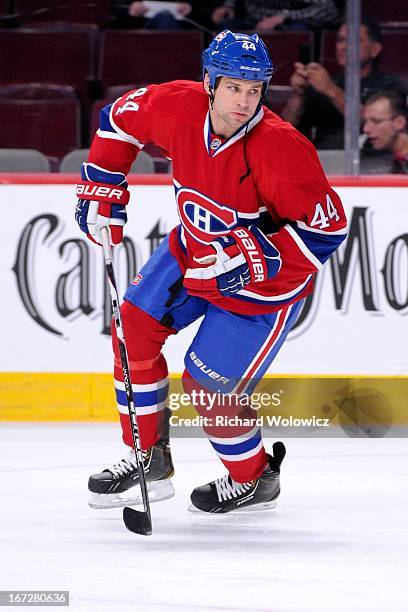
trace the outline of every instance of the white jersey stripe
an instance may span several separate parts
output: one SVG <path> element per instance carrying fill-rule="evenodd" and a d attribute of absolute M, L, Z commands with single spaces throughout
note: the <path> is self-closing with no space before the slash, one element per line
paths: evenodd
<path fill-rule="evenodd" d="M 142 143 L 134 137 L 128 134 L 119 128 L 116 124 L 113 118 L 113 112 L 114 104 L 113 104 L 110 110 L 109 117 L 110 122 L 112 126 L 115 130 L 118 135 L 125 141 L 136 146 L 141 149 L 142 147 L 143 149 L 144 144 Z"/>
<path fill-rule="evenodd" d="M 304 222 L 300 221 L 296 221 L 296 223 L 299 228 L 309 232 L 321 234 L 328 236 L 335 235 L 333 236 L 340 235 L 346 235 L 348 230 L 347 231 L 347 227 L 338 230 L 327 232 L 329 231 L 322 230 L 317 228 L 313 228 L 305 224 Z"/>
<path fill-rule="evenodd" d="M 321 269 L 323 265 L 309 249 L 300 237 L 296 232 L 290 225 L 286 224 L 283 229 L 285 229 L 290 235 L 307 259 L 315 266 L 317 270 Z"/>
<path fill-rule="evenodd" d="M 97 136 L 104 139 L 117 140 L 123 142 L 129 142 L 129 140 L 124 138 L 115 132 L 105 131 L 98 129 L 96 133 Z M 136 145 L 140 148 L 144 148 L 142 147 L 145 146 L 140 143 Z M 136 143 L 131 143 L 134 144 Z"/>
<path fill-rule="evenodd" d="M 156 413 L 161 411 L 165 409 L 167 402 L 163 401 L 156 405 L 144 406 L 135 406 L 137 416 L 143 416 Z M 126 415 L 128 414 L 128 407 L 117 403 L 117 406 L 119 413 Z"/>
<path fill-rule="evenodd" d="M 163 388 L 169 383 L 169 379 L 165 378 L 155 383 L 147 384 L 132 384 L 132 389 L 134 393 L 141 392 L 152 392 Z M 121 391 L 125 391 L 125 387 L 124 382 L 116 379 L 114 381 L 115 388 Z"/>
<path fill-rule="evenodd" d="M 257 293 L 247 290 L 243 289 L 238 292 L 238 295 L 240 295 L 251 298 L 254 298 L 261 301 L 270 302 L 280 301 L 290 299 L 303 290 L 310 280 L 313 274 L 310 274 L 303 283 L 302 283 L 294 289 L 286 293 L 273 296 L 268 296 Z"/>
<path fill-rule="evenodd" d="M 211 157 L 215 157 L 228 148 L 243 137 L 245 134 L 250 132 L 262 119 L 264 115 L 263 107 L 260 107 L 257 113 L 245 124 L 230 138 L 225 141 L 215 152 Z M 204 145 L 209 155 L 210 153 L 209 147 L 210 125 L 210 119 L 209 112 L 208 110 L 204 124 L 203 137 L 204 135 Z"/>

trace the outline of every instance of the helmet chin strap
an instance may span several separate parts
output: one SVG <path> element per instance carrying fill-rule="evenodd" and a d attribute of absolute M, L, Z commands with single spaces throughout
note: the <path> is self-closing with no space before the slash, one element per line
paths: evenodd
<path fill-rule="evenodd" d="M 210 104 L 211 110 L 214 110 L 214 107 L 215 93 L 212 87 L 209 87 L 210 92 L 209 95 Z"/>
<path fill-rule="evenodd" d="M 209 93 L 206 91 L 205 86 L 204 79 L 203 81 L 203 87 L 209 97 L 210 105 L 211 110 L 214 110 L 214 104 L 215 92 L 212 86 L 208 83 Z"/>

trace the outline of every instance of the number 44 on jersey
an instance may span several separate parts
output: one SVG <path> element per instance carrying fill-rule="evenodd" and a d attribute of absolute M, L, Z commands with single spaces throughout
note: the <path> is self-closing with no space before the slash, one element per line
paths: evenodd
<path fill-rule="evenodd" d="M 329 195 L 327 193 L 326 198 L 326 207 L 327 215 L 321 203 L 319 202 L 316 204 L 313 218 L 310 224 L 311 227 L 318 227 L 322 230 L 326 228 L 330 227 L 330 220 L 334 219 L 337 222 L 340 218 L 336 209 Z"/>

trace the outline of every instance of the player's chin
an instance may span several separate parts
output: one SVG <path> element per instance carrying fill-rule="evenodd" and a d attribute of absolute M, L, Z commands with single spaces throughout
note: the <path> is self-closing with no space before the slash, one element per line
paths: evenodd
<path fill-rule="evenodd" d="M 233 112 L 230 115 L 232 122 L 235 124 L 241 125 L 247 122 L 249 118 L 249 115 L 241 113 L 237 113 Z"/>

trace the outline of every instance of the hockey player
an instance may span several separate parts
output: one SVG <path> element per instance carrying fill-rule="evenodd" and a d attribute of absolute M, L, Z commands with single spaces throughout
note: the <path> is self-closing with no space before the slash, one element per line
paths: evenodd
<path fill-rule="evenodd" d="M 132 382 L 150 495 L 153 501 L 173 496 L 173 468 L 168 440 L 166 399 L 168 388 L 168 368 L 161 349 L 168 337 L 203 316 L 201 326 L 185 356 L 184 389 L 211 391 L 218 394 L 250 393 L 272 362 L 296 320 L 305 296 L 312 291 L 314 276 L 346 236 L 346 222 L 341 202 L 326 180 L 313 146 L 307 139 L 261 104 L 274 68 L 265 45 L 257 35 L 236 34 L 226 30 L 218 34 L 203 54 L 203 82 L 177 81 L 142 88 L 129 92 L 102 110 L 100 124 L 78 186 L 77 223 L 90 239 L 100 244 L 100 227 L 108 227 L 112 244 L 121 243 L 128 199 L 126 175 L 143 143 L 152 142 L 161 147 L 173 161 L 175 197 L 181 223 L 166 237 L 127 289 L 121 311 L 127 341 Z M 194 489 L 191 496 L 193 508 L 207 512 L 226 512 L 247 507 L 260 508 L 273 506 L 279 493 L 279 474 L 286 447 L 280 442 L 273 444 L 273 454 L 266 453 L 259 428 L 244 418 L 240 424 L 229 427 L 210 425 L 204 428 L 215 451 L 229 472 L 226 476 Z M 138 502 L 132 488 L 139 481 L 132 449 L 126 458 L 89 479 L 92 507 L 109 507 Z M 133 446 L 118 351 L 113 337 L 115 356 L 115 386 L 125 445 Z M 196 409 L 205 412 L 206 406 L 197 402 Z"/>

